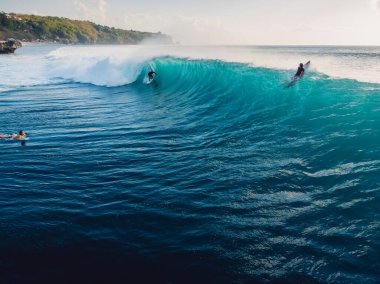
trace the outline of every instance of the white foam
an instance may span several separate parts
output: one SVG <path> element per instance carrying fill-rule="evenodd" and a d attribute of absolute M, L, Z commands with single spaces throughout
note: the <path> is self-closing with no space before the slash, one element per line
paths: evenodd
<path fill-rule="evenodd" d="M 41 62 L 43 61 L 43 55 L 10 54 L 12 55 L 1 55 L 0 66 L 0 70 L 2 75 L 0 79 L 0 90 L 4 91 L 12 89 L 16 87 L 41 84 L 44 83 L 48 83 L 48 79 L 44 74 Z"/>
<path fill-rule="evenodd" d="M 135 47 L 64 47 L 50 53 L 48 57 L 49 61 L 48 63 L 50 76 L 57 77 L 78 82 L 87 83 L 103 86 L 118 86 L 132 83 L 136 80 L 141 71 L 142 63 L 150 57 L 143 54 Z"/>

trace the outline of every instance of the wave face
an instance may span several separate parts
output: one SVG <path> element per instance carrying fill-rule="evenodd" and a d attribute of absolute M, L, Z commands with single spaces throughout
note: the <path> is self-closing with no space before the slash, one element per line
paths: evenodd
<path fill-rule="evenodd" d="M 324 74 L 318 61 L 302 80 L 290 89 L 282 88 L 295 72 L 278 66 L 270 68 L 249 59 L 249 52 L 289 54 L 318 57 L 316 48 L 300 48 L 204 47 L 200 48 L 158 47 L 72 47 L 41 51 L 31 45 L 20 54 L 3 58 L 15 63 L 10 71 L 22 86 L 0 79 L 0 130 L 6 134 L 24 128 L 31 138 L 22 147 L 20 143 L 0 140 L 0 175 L 2 179 L 0 190 L 0 272 L 5 283 L 41 282 L 60 279 L 64 283 L 76 282 L 195 283 L 213 282 L 218 283 L 286 282 L 291 283 L 342 282 L 378 283 L 380 152 L 380 85 Z M 28 72 L 12 73 L 22 62 L 17 58 L 28 58 L 34 62 L 34 81 L 29 81 Z M 145 85 L 146 75 L 152 65 L 158 74 L 153 84 Z M 375 55 L 362 55 L 360 49 L 348 56 L 368 58 Z M 341 49 L 323 51 L 329 54 L 347 54 Z M 267 64 L 285 64 L 268 58 Z"/>

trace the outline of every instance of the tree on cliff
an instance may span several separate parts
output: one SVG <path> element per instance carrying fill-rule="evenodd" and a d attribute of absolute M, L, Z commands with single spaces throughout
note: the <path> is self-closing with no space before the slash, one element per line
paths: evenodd
<path fill-rule="evenodd" d="M 153 39 L 157 40 L 162 43 L 172 43 L 172 39 L 168 36 L 160 33 L 141 32 L 130 30 L 124 30 L 103 26 L 87 21 L 81 21 L 64 18 L 43 16 L 17 14 L 0 12 L 0 41 L 9 38 L 13 38 L 30 41 L 49 41 L 61 43 L 70 43 L 93 44 L 99 43 L 106 44 L 136 44 L 144 40 Z"/>

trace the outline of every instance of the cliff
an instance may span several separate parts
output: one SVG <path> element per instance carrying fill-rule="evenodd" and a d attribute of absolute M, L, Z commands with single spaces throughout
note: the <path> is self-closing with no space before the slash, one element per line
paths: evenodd
<path fill-rule="evenodd" d="M 83 44 L 136 44 L 146 40 L 150 40 L 161 43 L 172 43 L 170 36 L 160 33 L 141 32 L 132 30 L 124 30 L 100 25 L 87 21 L 81 21 L 55 17 L 44 16 L 26 15 L 0 12 L 0 40 L 4 40 L 8 38 L 15 38 L 24 41 L 32 41 L 53 42 L 70 44 L 74 44 L 78 43 Z"/>

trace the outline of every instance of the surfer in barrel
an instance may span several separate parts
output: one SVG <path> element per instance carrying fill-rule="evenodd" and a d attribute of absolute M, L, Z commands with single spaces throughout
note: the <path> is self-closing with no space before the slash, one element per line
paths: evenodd
<path fill-rule="evenodd" d="M 155 71 L 151 70 L 148 74 L 149 81 L 152 81 L 154 78 L 153 74 L 157 75 L 157 73 Z"/>
<path fill-rule="evenodd" d="M 9 134 L 11 135 L 4 134 L 0 134 L 0 139 L 9 138 L 7 139 L 20 140 L 24 140 L 26 137 L 26 133 L 24 132 L 26 131 L 20 130 L 18 134 Z"/>

